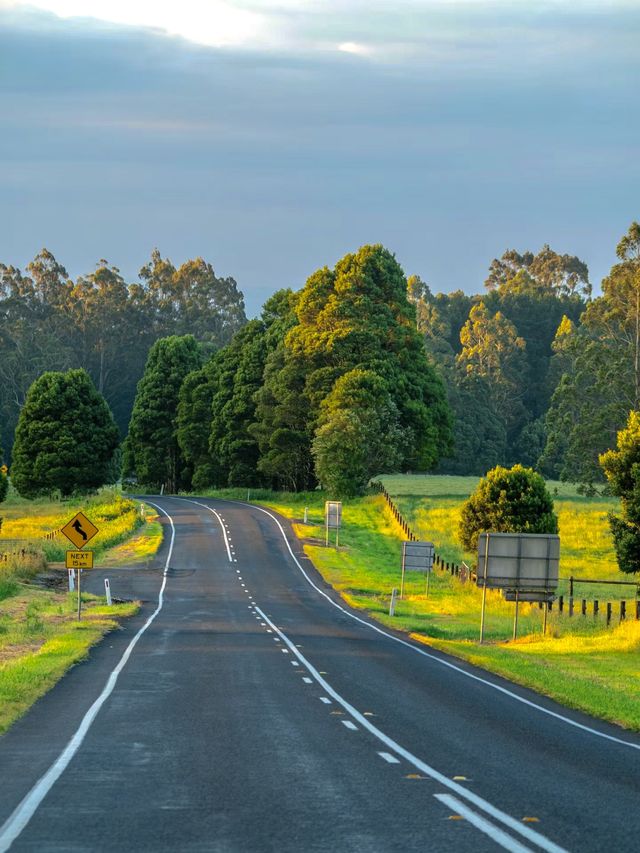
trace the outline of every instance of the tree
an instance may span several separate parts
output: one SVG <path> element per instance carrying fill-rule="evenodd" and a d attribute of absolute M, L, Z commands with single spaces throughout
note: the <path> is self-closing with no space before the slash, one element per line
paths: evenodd
<path fill-rule="evenodd" d="M 626 573 L 635 573 L 640 571 L 640 412 L 631 410 L 625 427 L 617 434 L 617 450 L 610 450 L 600 456 L 600 462 L 612 493 L 621 499 L 622 517 L 610 513 L 609 521 L 613 537 L 617 561 L 620 570 Z"/>
<path fill-rule="evenodd" d="M 542 290 L 552 290 L 559 295 L 582 295 L 588 298 L 592 294 L 587 265 L 576 256 L 560 255 L 545 244 L 536 256 L 529 250 L 521 254 L 514 250 L 507 250 L 500 259 L 495 259 L 491 262 L 489 274 L 484 285 L 489 291 L 498 288 L 518 288 L 520 282 L 526 281 L 528 289 L 532 286 Z"/>
<path fill-rule="evenodd" d="M 158 340 L 151 348 L 142 378 L 138 384 L 125 450 L 125 466 L 128 473 L 135 473 L 139 481 L 147 487 L 158 488 L 163 485 L 171 494 L 190 485 L 191 473 L 187 467 L 177 439 L 177 414 L 180 389 L 186 376 L 200 366 L 201 356 L 199 347 L 193 335 L 172 336 Z"/>
<path fill-rule="evenodd" d="M 499 466 L 488 472 L 487 476 L 481 480 L 475 491 L 463 505 L 459 529 L 459 538 L 464 548 L 469 551 L 476 550 L 479 533 L 487 532 L 558 533 L 558 521 L 554 511 L 553 500 L 542 477 L 531 469 L 516 464 L 510 470 Z"/>
<path fill-rule="evenodd" d="M 426 470 L 434 467 L 440 457 L 452 450 L 451 415 L 442 382 L 427 357 L 421 337 L 417 332 L 414 306 L 407 300 L 407 282 L 402 269 L 391 252 L 380 245 L 367 245 L 341 259 L 333 271 L 323 267 L 310 277 L 295 302 L 297 322 L 286 335 L 283 368 L 291 381 L 284 384 L 288 397 L 301 395 L 305 421 L 298 423 L 296 431 L 302 442 L 306 436 L 312 437 L 317 424 L 322 400 L 329 394 L 338 378 L 353 369 L 370 370 L 383 378 L 399 414 L 399 424 L 408 437 L 400 467 Z"/>
<path fill-rule="evenodd" d="M 0 469 L 0 503 L 5 500 L 8 492 L 8 479 L 5 470 Z M 0 444 L 0 464 L 3 459 L 3 454 L 2 447 Z"/>
<path fill-rule="evenodd" d="M 460 338 L 463 348 L 456 360 L 457 365 L 469 376 L 484 380 L 489 391 L 492 402 L 507 431 L 516 429 L 526 417 L 521 400 L 523 388 L 522 377 L 525 368 L 524 353 L 526 346 L 513 323 L 498 311 L 493 317 L 481 301 L 471 308 L 468 320 L 460 332 Z"/>
<path fill-rule="evenodd" d="M 14 444 L 11 471 L 12 483 L 22 496 L 29 498 L 59 490 L 64 498 L 76 492 L 87 492 L 113 480 L 113 458 L 118 446 L 118 431 L 107 403 L 95 388 L 87 372 L 81 368 L 63 373 L 47 372 L 34 382 L 29 391 L 19 417 Z"/>
<path fill-rule="evenodd" d="M 402 459 L 406 432 L 399 425 L 399 414 L 384 380 L 374 372 L 356 369 L 345 374 L 337 380 L 331 392 L 321 403 L 319 421 L 312 447 L 316 473 L 321 484 L 337 497 L 349 497 L 362 494 L 373 474 L 396 470 Z"/>
<path fill-rule="evenodd" d="M 602 285 L 603 295 L 589 303 L 577 326 L 565 330 L 558 343 L 554 357 L 561 375 L 553 395 L 546 419 L 547 443 L 541 461 L 547 471 L 550 463 L 563 479 L 586 482 L 603 479 L 598 457 L 615 443 L 617 433 L 625 424 L 629 411 L 640 408 L 640 224 L 632 223 L 627 234 L 620 241 L 616 250 L 620 262 L 614 266 Z"/>

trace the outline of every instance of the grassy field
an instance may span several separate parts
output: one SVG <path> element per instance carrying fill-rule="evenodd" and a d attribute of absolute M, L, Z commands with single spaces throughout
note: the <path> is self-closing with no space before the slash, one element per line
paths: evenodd
<path fill-rule="evenodd" d="M 419 640 L 546 694 L 568 705 L 634 729 L 640 729 L 640 624 L 631 621 L 607 630 L 602 619 L 560 616 L 555 610 L 549 617 L 549 636 L 542 638 L 542 614 L 536 605 L 520 605 L 520 640 L 510 643 L 514 607 L 497 592 L 488 593 L 486 645 L 478 645 L 480 594 L 476 588 L 440 571 L 433 574 L 429 599 L 426 595 L 423 575 L 408 574 L 405 600 L 399 602 L 395 617 L 388 617 L 391 588 L 400 586 L 401 533 L 381 496 L 370 496 L 345 502 L 339 550 L 317 544 L 323 536 L 322 518 L 325 495 L 319 492 L 295 495 L 251 491 L 251 500 L 269 506 L 295 521 L 294 530 L 305 542 L 305 551 L 322 574 L 352 606 L 365 610 L 384 624 L 402 629 Z M 448 559 L 459 558 L 461 552 L 452 552 L 456 534 L 448 528 L 453 509 L 476 483 L 468 478 L 432 477 L 430 482 L 421 477 L 423 494 L 403 496 L 422 502 L 428 495 L 430 519 L 437 518 L 439 503 L 447 502 L 438 528 L 443 538 L 431 534 L 446 558 L 445 542 L 452 543 Z M 579 499 L 563 484 L 566 500 L 575 503 L 575 514 L 588 516 L 574 520 L 575 529 L 590 528 L 590 518 L 601 499 Z M 246 490 L 230 490 L 215 493 L 224 497 L 246 500 Z M 401 495 L 400 489 L 415 489 L 414 483 L 396 483 L 395 495 Z M 584 544 L 579 543 L 576 560 L 588 553 Z M 309 510 L 309 525 L 301 524 L 305 505 Z"/>
<path fill-rule="evenodd" d="M 104 598 L 83 593 L 83 619 L 79 623 L 76 618 L 76 595 L 54 589 L 45 589 L 37 584 L 38 574 L 47 566 L 64 559 L 64 551 L 70 547 L 62 535 L 55 540 L 42 540 L 44 535 L 58 529 L 80 509 L 101 529 L 95 540 L 96 566 L 130 566 L 148 562 L 154 555 L 162 541 L 162 529 L 154 509 L 146 505 L 143 518 L 139 504 L 125 499 L 111 489 L 85 501 L 24 501 L 14 494 L 0 506 L 0 516 L 4 518 L 0 540 L 0 552 L 9 551 L 15 543 L 30 550 L 25 556 L 10 556 L 6 562 L 0 562 L 0 734 L 19 717 L 73 665 L 88 656 L 91 647 L 119 624 L 118 620 L 138 612 L 139 603 L 133 602 L 107 607 Z"/>
<path fill-rule="evenodd" d="M 97 562 L 105 551 L 127 540 L 144 522 L 139 510 L 139 504 L 125 498 L 114 489 L 104 489 L 98 495 L 86 499 L 63 501 L 40 500 L 26 501 L 12 492 L 7 501 L 0 505 L 0 516 L 3 520 L 0 536 L 0 550 L 3 550 L 3 541 L 10 541 L 36 548 L 44 553 L 47 563 L 64 561 L 65 550 L 73 547 L 58 530 L 80 510 L 99 528 L 99 532 L 91 542 L 90 547 Z M 42 537 L 53 532 L 56 538 L 46 540 Z"/>
<path fill-rule="evenodd" d="M 629 577 L 618 570 L 607 519 L 608 513 L 620 509 L 617 498 L 591 497 L 580 496 L 572 484 L 549 481 L 548 486 L 554 497 L 555 509 L 558 515 L 561 546 L 560 575 L 564 580 L 558 592 L 568 595 L 568 577 L 573 576 L 607 580 L 630 581 Z M 460 563 L 463 559 L 470 565 L 475 564 L 475 554 L 465 553 L 456 539 L 461 506 L 477 485 L 478 478 L 465 477 L 408 475 L 404 476 L 384 476 L 380 478 L 399 509 L 417 534 L 434 542 L 437 550 L 445 560 Z M 633 600 L 635 595 L 634 586 L 592 585 L 575 583 L 575 599 L 598 599 L 602 601 L 624 599 Z"/>

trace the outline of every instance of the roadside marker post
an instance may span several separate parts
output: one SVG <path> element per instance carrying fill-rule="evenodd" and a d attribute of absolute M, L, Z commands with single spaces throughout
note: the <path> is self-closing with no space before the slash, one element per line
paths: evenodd
<path fill-rule="evenodd" d="M 75 588 L 75 573 L 73 569 L 68 569 L 68 582 L 69 592 L 73 592 Z"/>
<path fill-rule="evenodd" d="M 78 550 L 66 552 L 65 566 L 69 570 L 77 570 L 77 620 L 81 621 L 81 574 L 83 569 L 93 569 L 93 551 L 82 551 L 83 547 L 98 533 L 98 529 L 82 512 L 78 512 L 61 530 L 66 537 Z M 73 591 L 71 575 L 70 573 L 70 591 Z"/>
<path fill-rule="evenodd" d="M 393 588 L 391 594 L 390 606 L 389 611 L 389 616 L 395 616 L 395 610 L 398 592 L 397 588 Z"/>
<path fill-rule="evenodd" d="M 105 578 L 104 582 L 106 599 L 107 606 L 112 606 L 112 599 L 109 579 Z"/>

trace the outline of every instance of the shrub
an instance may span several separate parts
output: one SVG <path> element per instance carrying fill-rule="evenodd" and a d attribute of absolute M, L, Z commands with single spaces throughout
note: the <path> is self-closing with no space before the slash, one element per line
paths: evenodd
<path fill-rule="evenodd" d="M 632 411 L 629 415 L 626 427 L 617 434 L 617 450 L 610 450 L 598 458 L 607 478 L 610 491 L 621 499 L 622 517 L 610 514 L 609 519 L 618 565 L 621 571 L 628 573 L 634 573 L 640 570 L 640 412 Z"/>
<path fill-rule="evenodd" d="M 463 505 L 459 530 L 460 541 L 466 550 L 473 551 L 477 548 L 478 534 L 485 532 L 558 533 L 558 521 L 554 511 L 553 499 L 541 475 L 519 464 L 509 469 L 498 466 L 490 471 L 480 482 L 475 491 Z"/>

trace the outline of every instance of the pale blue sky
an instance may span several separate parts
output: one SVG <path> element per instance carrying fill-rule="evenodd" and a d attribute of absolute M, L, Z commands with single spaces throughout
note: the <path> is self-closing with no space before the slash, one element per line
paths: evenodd
<path fill-rule="evenodd" d="M 74 275 L 88 271 L 104 256 L 132 279 L 155 245 L 176 263 L 199 254 L 209 259 L 221 275 L 235 275 L 252 315 L 275 288 L 301 286 L 312 271 L 366 242 L 381 242 L 394 251 L 408 274 L 418 272 L 435 290 L 480 292 L 490 259 L 510 247 L 536 250 L 544 243 L 586 259 L 596 285 L 614 261 L 615 244 L 633 219 L 640 219 L 640 95 L 640 2 L 462 2 L 331 0 L 282 0 L 276 3 L 188 0 L 170 5 L 134 0 L 45 0 L 29 4 L 0 0 L 0 261 L 23 266 L 45 244 Z"/>

